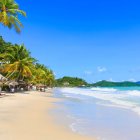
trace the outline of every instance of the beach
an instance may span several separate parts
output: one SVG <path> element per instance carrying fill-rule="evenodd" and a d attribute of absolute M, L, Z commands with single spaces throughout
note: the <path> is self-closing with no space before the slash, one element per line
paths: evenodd
<path fill-rule="evenodd" d="M 47 1 L 41 1 L 41 6 L 36 2 L 32 5 L 30 1 L 10 0 L 0 0 L 0 28 L 1 32 L 0 37 L 0 140 L 140 140 L 140 48 L 140 1 L 135 1 L 89 0 L 83 1 L 79 0 Z"/>
<path fill-rule="evenodd" d="M 127 90 L 129 89 L 121 89 L 93 88 L 89 89 L 77 88 L 56 88 L 47 92 L 29 91 L 20 93 L 8 94 L 0 96 L 0 140 L 60 140 L 58 139 L 64 140 L 68 139 L 69 140 L 116 140 L 120 139 L 123 140 L 139 140 L 140 134 L 139 135 L 140 126 L 140 122 L 139 111 L 136 112 L 135 109 L 139 107 L 139 103 L 135 108 L 134 103 L 138 102 L 140 89 Z M 120 102 L 120 98 L 125 103 Z M 131 109 L 131 103 L 134 106 Z M 133 92 L 133 96 L 131 95 Z"/>
<path fill-rule="evenodd" d="M 0 140 L 61 140 L 90 140 L 94 140 L 94 138 L 89 138 L 85 136 L 79 135 L 78 134 L 73 132 L 69 129 L 65 128 L 63 125 L 59 125 L 54 121 L 54 117 L 50 114 L 50 110 L 57 109 L 56 105 L 53 104 L 60 101 L 58 99 L 51 97 L 51 92 L 46 93 L 42 93 L 34 91 L 31 92 L 23 93 L 10 94 L 0 97 Z"/>
<path fill-rule="evenodd" d="M 58 108 L 55 112 L 54 114 L 65 114 L 62 116 L 64 120 L 66 117 L 71 121 L 66 125 L 70 126 L 73 131 L 80 134 L 88 136 L 94 137 L 98 140 L 139 140 L 140 136 L 140 112 L 140 91 L 139 87 L 129 87 L 120 88 L 122 87 L 104 88 L 97 88 L 93 87 L 95 88 L 56 88 L 54 91 L 54 98 L 55 96 L 59 99 L 62 99 L 62 101 L 56 104 L 61 105 L 65 107 L 66 108 Z"/>

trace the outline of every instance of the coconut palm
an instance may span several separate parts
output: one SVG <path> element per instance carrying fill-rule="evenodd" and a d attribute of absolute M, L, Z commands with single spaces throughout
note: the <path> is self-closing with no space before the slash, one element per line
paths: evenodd
<path fill-rule="evenodd" d="M 17 81 L 23 80 L 25 78 L 30 78 L 32 76 L 32 72 L 34 68 L 33 62 L 34 64 L 35 60 L 35 59 L 31 57 L 30 56 L 30 52 L 26 50 L 27 49 L 23 46 L 25 45 L 19 45 L 21 46 L 16 45 L 15 46 L 8 48 L 6 52 L 0 55 L 1 59 L 2 58 L 4 59 L 2 60 L 5 64 L 3 66 L 2 72 L 6 73 L 7 74 L 6 78 L 7 77 L 11 79 L 15 79 Z"/>
<path fill-rule="evenodd" d="M 26 16 L 26 13 L 23 11 L 19 9 L 19 5 L 13 0 L 0 0 L 0 21 L 3 25 L 9 27 L 7 28 L 11 28 L 14 27 L 17 33 L 18 32 L 19 34 L 20 30 L 21 32 L 20 27 L 24 27 L 23 26 L 19 19 L 18 18 L 19 14 L 24 15 L 22 16 Z"/>
<path fill-rule="evenodd" d="M 39 64 L 37 63 L 35 67 L 36 69 L 34 75 L 34 81 L 33 79 L 34 83 L 36 83 L 46 85 L 51 87 L 52 86 L 53 86 L 55 80 L 53 79 L 55 79 L 54 76 L 53 72 L 45 66 L 41 64 Z"/>
<path fill-rule="evenodd" d="M 36 84 L 44 84 L 44 82 L 46 74 L 44 70 L 40 68 L 35 68 L 34 72 L 33 73 L 32 82 Z"/>
<path fill-rule="evenodd" d="M 47 86 L 51 87 L 54 86 L 55 78 L 54 74 L 53 74 L 52 70 L 48 69 L 46 73 L 46 82 Z"/>

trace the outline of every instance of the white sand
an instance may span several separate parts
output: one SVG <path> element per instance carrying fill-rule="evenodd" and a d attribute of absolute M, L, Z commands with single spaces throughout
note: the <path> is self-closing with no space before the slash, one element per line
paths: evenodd
<path fill-rule="evenodd" d="M 69 130 L 67 130 L 61 126 L 57 124 L 55 124 L 53 120 L 54 119 L 50 114 L 49 116 L 48 110 L 49 110 L 55 107 L 52 103 L 58 101 L 58 99 L 47 97 L 41 96 L 44 94 L 48 95 L 48 97 L 51 93 L 30 92 L 30 94 L 15 94 L 7 96 L 0 98 L 0 140 L 95 140 L 92 138 L 88 138 L 74 133 Z"/>

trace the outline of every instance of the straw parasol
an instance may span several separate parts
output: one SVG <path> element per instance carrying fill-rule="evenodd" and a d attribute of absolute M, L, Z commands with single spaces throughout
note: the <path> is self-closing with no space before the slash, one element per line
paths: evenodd
<path fill-rule="evenodd" d="M 36 84 L 36 86 L 40 87 L 44 87 L 46 85 L 42 84 Z"/>
<path fill-rule="evenodd" d="M 26 85 L 28 84 L 24 81 L 21 80 L 17 82 L 19 83 L 17 84 L 22 85 Z"/>
<path fill-rule="evenodd" d="M 5 77 L 1 74 L 0 75 L 0 87 L 3 85 L 6 80 L 7 82 L 7 78 Z"/>
<path fill-rule="evenodd" d="M 12 81 L 8 84 L 12 86 L 17 86 L 18 84 L 18 82 Z"/>
<path fill-rule="evenodd" d="M 18 82 L 14 81 L 8 81 L 4 84 L 11 86 L 17 86 L 18 84 Z"/>
<path fill-rule="evenodd" d="M 0 82 L 6 81 L 7 79 L 8 78 L 4 77 L 1 73 L 0 76 Z"/>

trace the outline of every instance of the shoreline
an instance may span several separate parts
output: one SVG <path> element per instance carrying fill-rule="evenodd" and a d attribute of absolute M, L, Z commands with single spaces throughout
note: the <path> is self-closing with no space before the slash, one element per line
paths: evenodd
<path fill-rule="evenodd" d="M 51 93 L 50 92 L 46 93 L 43 93 L 35 91 L 30 92 L 30 91 L 25 94 L 24 93 L 20 94 L 16 93 L 17 94 L 8 94 L 4 97 L 0 98 L 1 101 L 0 106 L 0 139 L 7 140 L 37 140 L 56 140 L 60 139 L 63 140 L 67 139 L 74 140 L 96 140 L 93 138 L 89 138 L 85 136 L 81 135 L 78 134 L 66 129 L 63 125 L 60 125 L 56 124 L 55 119 L 56 116 L 54 117 L 48 112 L 54 108 L 58 108 L 54 104 L 55 102 L 59 102 L 60 99 L 58 99 L 51 97 Z"/>
<path fill-rule="evenodd" d="M 105 92 L 104 93 L 103 89 L 98 89 L 94 91 L 92 89 L 74 88 L 69 89 L 69 88 L 65 89 L 61 88 L 62 89 L 57 89 L 54 91 L 55 95 L 63 99 L 62 104 L 66 109 L 66 111 L 61 110 L 59 111 L 64 112 L 65 115 L 69 115 L 73 123 L 73 127 L 75 131 L 83 135 L 84 134 L 88 136 L 95 137 L 98 139 L 116 140 L 120 139 L 127 140 L 138 140 L 140 136 L 140 133 L 138 133 L 140 129 L 140 118 L 139 114 L 138 114 L 132 110 L 116 104 L 110 101 L 114 100 L 121 101 L 132 101 L 130 104 L 133 103 L 137 103 L 133 101 L 137 101 L 139 101 L 140 97 L 140 91 L 132 91 L 126 90 L 125 92 L 118 89 L 118 90 L 114 92 L 110 91 L 110 89 L 104 89 L 109 91 Z M 133 109 L 137 109 L 135 105 Z M 137 104 L 137 107 L 139 107 L 139 104 Z M 128 122 L 129 119 L 129 124 Z"/>

